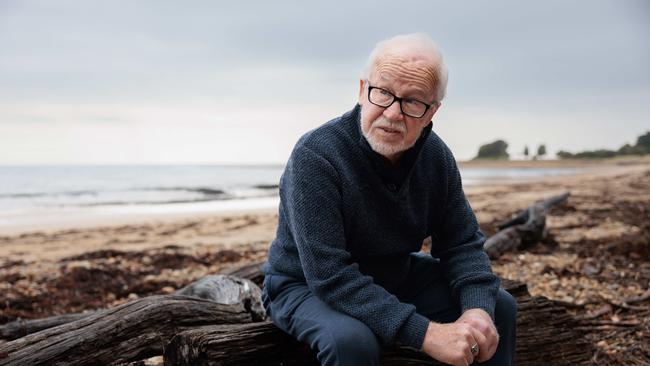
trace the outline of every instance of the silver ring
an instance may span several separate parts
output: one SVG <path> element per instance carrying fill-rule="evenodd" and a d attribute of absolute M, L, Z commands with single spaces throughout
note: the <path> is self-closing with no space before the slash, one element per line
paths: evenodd
<path fill-rule="evenodd" d="M 475 356 L 479 354 L 479 347 L 477 343 L 473 344 L 470 349 L 472 354 L 473 355 Z"/>

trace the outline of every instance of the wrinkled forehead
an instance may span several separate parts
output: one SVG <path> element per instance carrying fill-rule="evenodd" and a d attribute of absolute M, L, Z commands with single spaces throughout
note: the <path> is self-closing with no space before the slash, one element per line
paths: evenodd
<path fill-rule="evenodd" d="M 397 83 L 401 85 L 408 85 L 420 91 L 429 95 L 433 95 L 435 87 L 438 83 L 435 60 L 431 57 L 417 52 L 384 52 L 376 57 L 375 62 L 369 76 L 373 82 Z"/>

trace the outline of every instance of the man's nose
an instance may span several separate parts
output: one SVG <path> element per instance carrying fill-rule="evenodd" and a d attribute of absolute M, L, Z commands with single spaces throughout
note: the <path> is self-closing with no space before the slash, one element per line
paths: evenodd
<path fill-rule="evenodd" d="M 401 109 L 400 103 L 398 101 L 394 101 L 391 105 L 384 110 L 384 114 L 389 120 L 394 121 L 402 121 L 404 116 L 403 115 Z"/>

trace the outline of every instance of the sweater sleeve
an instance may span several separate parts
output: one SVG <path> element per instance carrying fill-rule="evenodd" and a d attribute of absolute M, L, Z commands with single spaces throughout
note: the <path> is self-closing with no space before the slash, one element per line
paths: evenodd
<path fill-rule="evenodd" d="M 437 227 L 434 243 L 431 248 L 431 255 L 440 258 L 443 272 L 449 282 L 453 297 L 460 303 L 462 311 L 469 309 L 478 308 L 485 310 L 494 319 L 494 309 L 500 281 L 492 272 L 489 259 L 483 248 L 485 237 L 480 229 L 475 216 L 463 191 L 459 170 L 451 152 L 446 146 L 446 157 L 447 193 L 443 212 Z"/>
<path fill-rule="evenodd" d="M 369 327 L 384 345 L 391 345 L 396 341 L 419 350 L 422 345 L 429 322 L 427 318 L 417 313 L 413 305 L 402 303 L 392 294 L 373 282 L 372 277 L 365 275 L 361 272 L 357 263 L 352 262 L 350 254 L 347 249 L 343 223 L 340 179 L 337 171 L 327 160 L 307 147 L 298 145 L 292 154 L 281 180 L 280 189 L 281 203 L 285 217 L 279 218 L 286 221 L 298 251 L 300 260 L 308 287 L 316 296 L 337 311 L 347 314 L 361 321 Z"/>

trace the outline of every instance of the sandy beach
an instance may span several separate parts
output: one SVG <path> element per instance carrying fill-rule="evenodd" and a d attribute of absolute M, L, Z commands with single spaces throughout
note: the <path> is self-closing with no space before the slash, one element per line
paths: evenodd
<path fill-rule="evenodd" d="M 503 277 L 527 283 L 531 294 L 544 296 L 562 303 L 577 316 L 585 316 L 606 306 L 611 308 L 596 319 L 615 325 L 587 333 L 600 350 L 595 360 L 615 365 L 624 353 L 646 357 L 650 344 L 650 303 L 646 300 L 627 306 L 625 300 L 643 296 L 650 287 L 650 161 L 643 159 L 625 163 L 595 164 L 583 173 L 507 183 L 498 182 L 466 188 L 466 193 L 486 235 L 494 234 L 496 224 L 538 200 L 567 191 L 571 193 L 567 204 L 553 210 L 547 219 L 548 234 L 542 243 L 523 252 L 507 254 L 493 262 L 494 271 Z M 0 233 L 0 324 L 22 317 L 33 318 L 114 306 L 138 297 L 171 292 L 203 276 L 246 263 L 264 260 L 277 224 L 277 211 L 273 209 L 150 219 L 142 216 L 129 222 L 99 222 L 72 227 Z M 616 322 L 634 321 L 637 327 L 615 327 Z M 491 166 L 496 163 L 469 162 Z"/>

